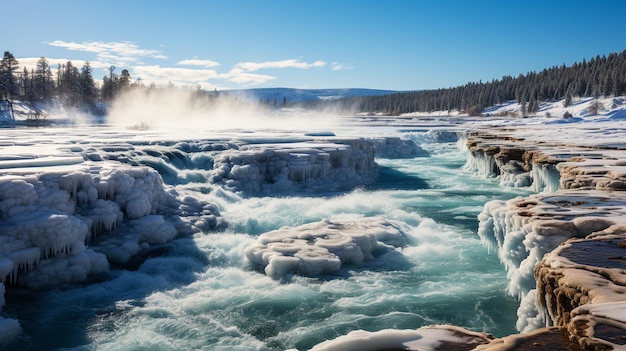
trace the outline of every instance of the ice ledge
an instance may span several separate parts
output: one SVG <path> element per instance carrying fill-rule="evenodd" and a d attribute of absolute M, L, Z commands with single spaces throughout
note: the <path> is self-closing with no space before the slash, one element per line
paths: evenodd
<path fill-rule="evenodd" d="M 481 346 L 476 350 L 519 350 L 532 342 L 544 348 L 556 347 L 574 350 L 594 350 L 625 349 L 626 320 L 626 244 L 626 167 L 623 150 L 576 146 L 516 139 L 504 136 L 481 134 L 468 137 L 469 156 L 467 167 L 484 175 L 498 177 L 503 184 L 525 186 L 540 182 L 534 186 L 535 190 L 544 192 L 525 198 L 488 202 L 480 216 L 479 234 L 485 245 L 496 252 L 508 271 L 509 293 L 522 299 L 518 314 L 518 327 L 523 333 L 496 340 L 487 345 Z M 519 179 L 529 179 L 528 183 L 522 184 Z"/>
<path fill-rule="evenodd" d="M 300 142 L 280 143 L 276 144 L 259 142 L 242 145 L 237 149 L 229 149 L 216 156 L 211 174 L 211 182 L 222 185 L 229 190 L 252 196 L 272 196 L 288 193 L 317 193 L 348 190 L 360 185 L 370 184 L 375 181 L 378 170 L 375 161 L 376 148 L 371 140 L 357 137 L 353 138 L 332 138 L 327 140 L 321 139 Z"/>

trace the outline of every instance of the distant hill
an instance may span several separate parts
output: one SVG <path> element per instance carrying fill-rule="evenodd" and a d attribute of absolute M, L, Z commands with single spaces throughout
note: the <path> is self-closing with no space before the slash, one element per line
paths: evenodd
<path fill-rule="evenodd" d="M 352 97 L 375 96 L 390 95 L 398 91 L 354 88 L 338 89 L 305 89 L 283 88 L 259 88 L 257 89 L 228 90 L 221 92 L 231 95 L 248 98 L 252 100 L 273 103 L 275 99 L 277 104 L 282 104 L 285 99 L 288 104 L 298 102 L 308 101 L 331 100 Z"/>

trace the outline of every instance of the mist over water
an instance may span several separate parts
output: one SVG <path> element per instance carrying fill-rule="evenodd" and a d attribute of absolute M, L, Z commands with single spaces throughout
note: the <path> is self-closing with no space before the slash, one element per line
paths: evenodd
<path fill-rule="evenodd" d="M 243 129 L 248 130 L 281 129 L 308 130 L 329 129 L 337 126 L 337 117 L 339 112 L 327 111 L 320 113 L 312 111 L 281 109 L 280 114 L 270 110 L 269 106 L 265 106 L 250 98 L 239 96 L 230 97 L 226 91 L 214 96 L 200 95 L 192 90 L 160 89 L 133 89 L 122 94 L 115 99 L 108 114 L 106 122 L 110 124 L 147 128 L 156 127 L 174 127 L 193 126 L 198 129 L 215 130 L 222 130 Z"/>
<path fill-rule="evenodd" d="M 449 323 L 502 336 L 515 332 L 517 302 L 506 294 L 506 274 L 495 254 L 489 254 L 476 234 L 478 225 L 477 216 L 485 202 L 497 198 L 509 198 L 522 194 L 524 190 L 500 187 L 497 183 L 462 171 L 467 156 L 454 142 L 421 144 L 431 156 L 403 160 L 377 159 L 382 168 L 378 182 L 365 188 L 321 196 L 243 197 L 203 184 L 177 185 L 179 190 L 219 203 L 228 226 L 223 232 L 181 238 L 152 250 L 131 270 L 113 270 L 108 278 L 88 285 L 68 287 L 47 292 L 22 294 L 15 291 L 7 295 L 6 313 L 19 320 L 26 334 L 10 346 L 10 350 L 283 350 L 291 348 L 306 350 L 318 343 L 360 329 L 371 331 L 389 328 L 412 329 L 431 324 Z M 345 267 L 337 275 L 314 278 L 293 276 L 277 281 L 254 269 L 245 258 L 244 250 L 254 244 L 258 235 L 283 226 L 296 226 L 329 218 L 357 218 L 375 216 L 401 221 L 411 226 L 408 246 L 399 251 L 390 251 L 374 261 Z"/>

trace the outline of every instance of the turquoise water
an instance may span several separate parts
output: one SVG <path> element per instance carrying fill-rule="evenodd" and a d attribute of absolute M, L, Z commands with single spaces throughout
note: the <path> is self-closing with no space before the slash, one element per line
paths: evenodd
<path fill-rule="evenodd" d="M 12 291 L 7 294 L 8 303 L 2 313 L 19 320 L 25 333 L 9 346 L 9 350 L 281 350 L 293 348 L 302 350 L 357 329 L 372 331 L 389 328 L 412 329 L 431 324 L 450 323 L 499 336 L 515 333 L 517 301 L 506 295 L 506 275 L 495 254 L 483 247 L 476 233 L 478 226 L 477 216 L 485 202 L 494 199 L 504 199 L 523 194 L 525 190 L 500 187 L 496 181 L 472 175 L 463 170 L 467 155 L 454 143 L 424 143 L 423 147 L 431 156 L 405 160 L 378 159 L 381 170 L 377 184 L 345 193 L 313 197 L 297 196 L 241 199 L 228 193 L 206 191 L 198 196 L 215 200 L 222 208 L 222 214 L 229 226 L 224 232 L 179 239 L 151 251 L 130 270 L 114 270 L 102 281 L 40 293 Z M 411 225 L 409 246 L 362 265 L 345 267 L 338 275 L 318 278 L 292 276 L 278 282 L 252 269 L 245 259 L 244 250 L 254 244 L 258 234 L 287 225 L 293 226 L 335 217 L 356 217 L 381 216 Z"/>

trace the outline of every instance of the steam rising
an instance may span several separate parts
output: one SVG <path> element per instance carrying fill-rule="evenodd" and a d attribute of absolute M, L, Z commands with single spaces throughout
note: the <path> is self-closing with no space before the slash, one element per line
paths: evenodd
<path fill-rule="evenodd" d="M 338 115 L 299 110 L 290 110 L 286 109 L 272 110 L 250 99 L 229 96 L 226 92 L 219 95 L 212 95 L 189 90 L 167 89 L 133 89 L 117 97 L 112 105 L 107 118 L 107 123 L 111 124 L 141 127 L 164 127 L 187 128 L 216 130 L 237 129 L 284 129 L 295 130 L 327 129 L 336 126 L 338 121 Z"/>

